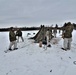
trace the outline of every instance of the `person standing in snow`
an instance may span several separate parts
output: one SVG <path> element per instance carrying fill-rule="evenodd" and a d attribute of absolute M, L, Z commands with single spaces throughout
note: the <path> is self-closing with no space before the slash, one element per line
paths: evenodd
<path fill-rule="evenodd" d="M 24 40 L 22 36 L 22 32 L 21 29 L 17 29 L 16 34 L 17 37 L 18 35 L 18 39 L 17 42 L 19 42 L 19 38 L 21 38 L 22 42 L 24 42 Z"/>
<path fill-rule="evenodd" d="M 14 46 L 14 50 L 19 49 L 17 47 L 16 36 L 14 31 L 15 31 L 13 27 L 10 27 L 9 36 L 10 43 L 9 48 L 9 50 L 12 50 L 12 46 Z"/>
<path fill-rule="evenodd" d="M 61 49 L 66 50 L 70 50 L 71 48 L 72 36 L 73 28 L 74 28 L 72 24 L 69 22 L 66 24 L 67 25 L 63 27 L 63 34 L 62 32 L 64 41 L 63 43 L 63 47 L 65 47 Z"/>
<path fill-rule="evenodd" d="M 49 29 L 47 29 L 46 33 L 47 43 L 47 47 L 51 47 L 50 42 L 51 38 L 51 34 L 49 33 L 51 33 Z"/>

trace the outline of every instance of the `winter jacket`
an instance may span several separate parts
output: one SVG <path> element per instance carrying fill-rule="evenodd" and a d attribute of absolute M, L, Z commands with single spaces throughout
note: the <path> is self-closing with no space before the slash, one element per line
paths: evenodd
<path fill-rule="evenodd" d="M 67 25 L 64 29 L 63 35 L 64 33 L 64 38 L 71 38 L 72 37 L 73 25 Z"/>
<path fill-rule="evenodd" d="M 50 35 L 49 31 L 46 31 L 46 36 L 49 36 Z"/>
<path fill-rule="evenodd" d="M 16 32 L 16 36 L 22 36 L 22 34 L 21 30 L 19 30 Z"/>
<path fill-rule="evenodd" d="M 10 42 L 15 41 L 16 41 L 16 36 L 14 32 L 15 31 L 10 31 L 9 34 L 9 38 Z"/>
<path fill-rule="evenodd" d="M 46 36 L 50 37 L 49 38 L 50 41 L 52 37 L 52 31 L 50 30 L 48 31 L 46 31 Z"/>

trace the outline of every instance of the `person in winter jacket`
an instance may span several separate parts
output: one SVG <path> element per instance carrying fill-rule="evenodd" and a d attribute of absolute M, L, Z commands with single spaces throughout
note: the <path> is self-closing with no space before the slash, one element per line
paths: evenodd
<path fill-rule="evenodd" d="M 63 26 L 63 37 L 64 41 L 63 44 L 64 48 L 61 49 L 65 50 L 70 50 L 71 48 L 72 36 L 72 34 L 74 26 L 69 22 L 68 22 L 64 28 Z"/>
<path fill-rule="evenodd" d="M 9 39 L 10 41 L 9 50 L 12 50 L 12 46 L 14 46 L 14 50 L 19 49 L 17 47 L 16 36 L 14 30 L 13 26 L 12 28 L 11 26 L 9 33 Z"/>
<path fill-rule="evenodd" d="M 19 43 L 19 38 L 21 38 L 21 39 L 24 43 L 24 40 L 22 36 L 22 32 L 21 29 L 17 29 L 16 34 L 17 37 L 18 35 L 18 40 L 17 40 Z"/>

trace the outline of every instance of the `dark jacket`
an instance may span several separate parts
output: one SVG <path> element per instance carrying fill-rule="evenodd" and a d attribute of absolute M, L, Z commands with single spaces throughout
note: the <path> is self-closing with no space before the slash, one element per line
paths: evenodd
<path fill-rule="evenodd" d="M 14 32 L 14 31 L 11 30 L 9 33 L 9 38 L 10 42 L 15 41 L 16 41 L 16 36 Z"/>
<path fill-rule="evenodd" d="M 47 45 L 47 37 L 45 36 L 43 41 L 42 39 L 42 44 Z"/>
<path fill-rule="evenodd" d="M 16 35 L 17 36 L 22 36 L 22 34 L 21 30 L 17 30 Z"/>
<path fill-rule="evenodd" d="M 64 33 L 63 31 L 64 35 L 64 38 L 71 38 L 72 37 L 73 25 L 66 25 L 68 26 L 64 27 Z"/>

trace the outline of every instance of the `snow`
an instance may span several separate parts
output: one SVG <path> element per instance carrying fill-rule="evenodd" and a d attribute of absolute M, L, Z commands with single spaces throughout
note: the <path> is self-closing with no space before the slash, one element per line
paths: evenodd
<path fill-rule="evenodd" d="M 21 42 L 21 39 L 19 43 L 17 43 L 19 49 L 11 52 L 5 53 L 4 52 L 7 48 L 8 50 L 9 42 L 8 32 L 0 32 L 0 75 L 76 75 L 76 64 L 73 63 L 76 61 L 76 39 L 75 41 L 76 35 L 75 36 L 76 32 L 74 29 L 73 34 L 72 46 L 71 50 L 66 51 L 62 50 L 61 49 L 61 48 L 63 44 L 63 40 L 58 32 L 57 37 L 58 42 L 57 40 L 58 43 L 57 44 L 53 44 L 52 42 L 54 41 L 52 39 L 51 44 L 52 46 L 51 48 L 47 48 L 47 50 L 43 50 L 45 49 L 42 47 L 40 48 L 38 43 L 34 43 L 34 40 L 31 40 L 27 38 L 33 36 L 38 32 L 39 31 L 23 31 L 24 42 Z M 28 35 L 27 37 L 27 33 L 31 33 L 31 35 Z M 35 34 L 33 34 L 34 32 Z M 24 48 L 21 48 L 22 47 Z"/>

